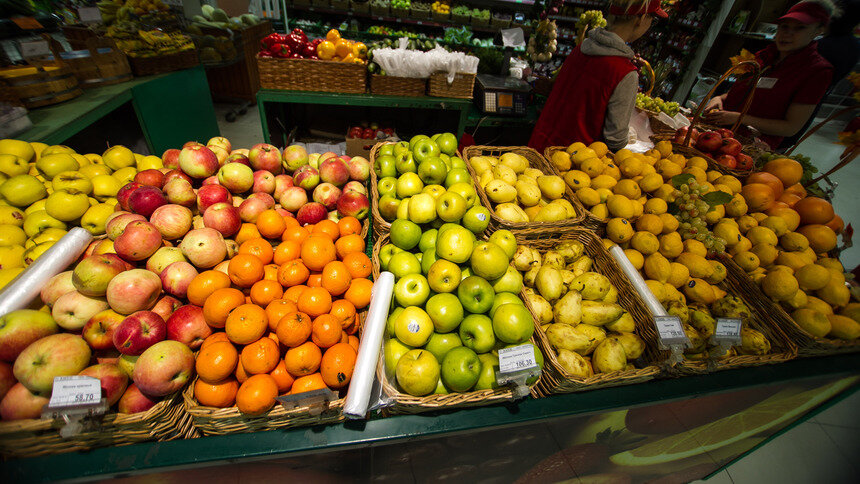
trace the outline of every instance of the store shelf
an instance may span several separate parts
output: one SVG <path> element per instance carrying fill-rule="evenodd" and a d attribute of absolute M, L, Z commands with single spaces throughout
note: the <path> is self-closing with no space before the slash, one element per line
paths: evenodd
<path fill-rule="evenodd" d="M 580 18 L 576 17 L 572 17 L 555 15 L 549 15 L 546 17 L 552 20 L 558 20 L 568 22 L 578 22 Z"/>
<path fill-rule="evenodd" d="M 401 19 L 396 17 L 380 16 L 343 10 L 310 6 L 306 6 L 290 5 L 288 9 L 299 11 L 311 12 L 330 15 L 339 15 L 357 18 L 365 18 L 381 22 L 396 23 L 406 25 L 414 25 L 418 26 L 442 28 L 463 26 L 463 24 L 448 22 L 439 22 L 431 20 L 421 20 L 406 18 Z M 487 27 L 482 27 L 467 25 L 474 32 L 478 32 L 497 33 L 498 29 Z"/>
<path fill-rule="evenodd" d="M 564 4 L 569 4 L 590 7 L 598 8 L 602 8 L 607 5 L 607 1 L 593 0 L 564 0 Z"/>

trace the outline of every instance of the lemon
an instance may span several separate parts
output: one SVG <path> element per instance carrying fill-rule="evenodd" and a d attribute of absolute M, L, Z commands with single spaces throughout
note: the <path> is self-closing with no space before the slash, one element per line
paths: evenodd
<path fill-rule="evenodd" d="M 600 188 L 596 188 L 598 194 L 600 198 L 601 203 L 606 203 L 609 197 L 613 195 L 612 191 L 608 188 L 604 188 L 602 187 Z"/>
<path fill-rule="evenodd" d="M 630 199 L 622 195 L 616 195 L 614 194 L 607 199 L 607 207 L 610 213 L 614 217 L 619 217 L 628 219 L 632 219 L 635 213 L 635 210 L 633 204 Z"/>
<path fill-rule="evenodd" d="M 655 280 L 651 279 L 647 279 L 645 282 L 649 289 L 656 299 L 662 303 L 667 300 L 667 296 L 666 287 L 662 282 Z"/>
<path fill-rule="evenodd" d="M 778 239 L 774 231 L 766 227 L 758 226 L 750 229 L 745 235 L 754 245 L 764 244 L 772 246 L 776 246 L 778 243 Z"/>
<path fill-rule="evenodd" d="M 644 258 L 642 254 L 638 251 L 633 249 L 625 249 L 624 252 L 627 257 L 631 263 L 637 270 L 641 270 L 644 264 Z"/>
<path fill-rule="evenodd" d="M 779 237 L 779 243 L 782 248 L 788 251 L 797 252 L 805 251 L 809 247 L 809 243 L 806 237 L 796 232 L 788 232 Z"/>
<path fill-rule="evenodd" d="M 788 267 L 794 272 L 805 266 L 809 263 L 804 257 L 796 253 L 784 251 L 780 251 L 775 261 L 776 264 Z"/>
<path fill-rule="evenodd" d="M 647 163 L 643 165 L 643 169 L 640 175 L 640 176 L 644 178 L 645 176 L 654 175 L 658 175 L 660 178 L 660 182 L 662 185 L 662 176 L 659 176 L 656 172 L 656 171 L 653 165 Z"/>
<path fill-rule="evenodd" d="M 667 282 L 671 273 L 671 264 L 661 253 L 653 253 L 645 258 L 644 266 L 643 267 L 645 274 L 648 278 L 656 280 L 662 283 Z"/>
<path fill-rule="evenodd" d="M 693 239 L 688 239 L 683 241 L 683 252 L 691 253 L 692 254 L 701 256 L 703 259 L 707 254 L 707 249 L 703 243 L 697 240 Z"/>
<path fill-rule="evenodd" d="M 783 270 L 770 271 L 761 281 L 761 287 L 765 294 L 775 301 L 784 301 L 793 297 L 799 288 L 798 283 L 794 276 L 787 271 Z"/>
<path fill-rule="evenodd" d="M 677 257 L 676 262 L 683 264 L 689 269 L 691 277 L 705 279 L 711 276 L 713 272 L 713 268 L 705 257 L 695 254 L 687 252 L 683 252 Z"/>
<path fill-rule="evenodd" d="M 677 232 L 673 232 L 661 236 L 660 241 L 660 246 L 659 250 L 661 254 L 669 259 L 674 259 L 683 252 L 683 242 L 680 236 Z"/>
<path fill-rule="evenodd" d="M 660 174 L 663 178 L 665 182 L 677 175 L 681 174 L 683 169 L 677 164 L 673 162 L 666 159 L 662 159 L 655 164 L 656 172 Z"/>
<path fill-rule="evenodd" d="M 671 270 L 669 278 L 666 282 L 675 288 L 679 288 L 685 284 L 690 279 L 689 274 L 689 270 L 683 265 L 676 262 L 671 262 L 670 265 Z"/>
<path fill-rule="evenodd" d="M 788 226 L 786 222 L 783 218 L 775 216 L 768 216 L 758 224 L 759 226 L 769 228 L 775 233 L 778 238 L 784 235 L 789 231 Z"/>
<path fill-rule="evenodd" d="M 733 256 L 733 261 L 742 269 L 746 272 L 750 272 L 758 268 L 760 264 L 759 259 L 757 255 L 749 251 L 745 251 L 737 254 Z"/>
<path fill-rule="evenodd" d="M 603 219 L 609 218 L 609 212 L 607 207 L 605 203 L 601 203 L 591 208 L 592 214 L 597 217 Z"/>
<path fill-rule="evenodd" d="M 787 305 L 793 309 L 800 309 L 804 307 L 808 304 L 808 297 L 802 289 L 798 289 L 794 295 L 783 303 Z"/>
<path fill-rule="evenodd" d="M 588 148 L 594 151 L 597 156 L 601 157 L 605 156 L 608 152 L 608 148 L 606 144 L 602 142 L 597 141 L 590 144 Z"/>
<path fill-rule="evenodd" d="M 736 218 L 746 214 L 748 210 L 748 206 L 744 198 L 740 194 L 736 194 L 729 202 L 724 205 L 726 215 L 732 217 Z"/>
<path fill-rule="evenodd" d="M 655 145 L 655 149 L 660 152 L 663 157 L 667 157 L 672 154 L 672 145 L 670 141 L 666 140 L 661 140 Z"/>
<path fill-rule="evenodd" d="M 618 182 L 618 180 L 608 175 L 598 175 L 592 179 L 591 186 L 596 189 L 605 189 L 609 190 L 613 189 Z"/>
<path fill-rule="evenodd" d="M 860 322 L 860 303 L 851 303 L 841 310 L 839 314 L 843 316 L 849 317 L 854 320 Z"/>
<path fill-rule="evenodd" d="M 816 337 L 824 337 L 831 331 L 831 324 L 827 317 L 827 315 L 813 309 L 805 308 L 800 308 L 790 314 L 795 323 L 804 330 Z"/>
<path fill-rule="evenodd" d="M 691 278 L 683 287 L 684 295 L 690 300 L 708 305 L 712 304 L 717 300 L 712 286 L 707 282 L 698 278 Z"/>
<path fill-rule="evenodd" d="M 645 256 L 652 254 L 658 251 L 660 247 L 660 243 L 656 235 L 649 232 L 641 231 L 635 233 L 631 239 L 630 242 L 631 247 Z"/>
<path fill-rule="evenodd" d="M 820 258 L 816 263 L 825 267 L 829 269 L 835 270 L 839 272 L 844 272 L 844 268 L 839 260 L 834 258 Z"/>
<path fill-rule="evenodd" d="M 686 173 L 691 174 L 695 177 L 696 181 L 700 184 L 707 182 L 708 180 L 705 170 L 696 166 L 692 166 L 688 165 L 687 167 L 682 170 L 682 173 Z"/>
<path fill-rule="evenodd" d="M 816 291 L 816 296 L 832 306 L 837 307 L 845 306 L 850 300 L 850 292 L 843 282 L 842 282 L 837 278 L 831 277 L 830 281 L 822 288 Z"/>
<path fill-rule="evenodd" d="M 725 193 L 729 195 L 734 195 L 734 193 L 729 186 L 715 183 L 713 186 L 713 191 L 720 191 Z"/>
<path fill-rule="evenodd" d="M 860 337 L 860 323 L 848 317 L 834 314 L 826 316 L 831 324 L 831 329 L 828 336 L 846 340 L 854 340 Z"/>
<path fill-rule="evenodd" d="M 645 213 L 636 220 L 635 224 L 636 230 L 649 232 L 653 234 L 658 235 L 663 231 L 663 223 L 659 216 L 651 214 Z"/>
<path fill-rule="evenodd" d="M 774 263 L 778 255 L 778 250 L 772 245 L 763 243 L 761 244 L 754 244 L 750 251 L 754 253 L 759 258 L 761 266 L 766 267 Z"/>
<path fill-rule="evenodd" d="M 653 214 L 657 215 L 662 214 L 667 212 L 668 208 L 668 204 L 664 200 L 657 198 L 652 198 L 647 200 L 644 204 L 643 209 L 645 214 Z"/>
<path fill-rule="evenodd" d="M 633 152 L 625 148 L 623 148 L 615 153 L 615 158 L 616 162 L 620 162 L 625 160 L 630 157 L 634 156 Z"/>
<path fill-rule="evenodd" d="M 711 225 L 717 223 L 725 217 L 725 207 L 722 205 L 718 205 L 711 208 L 705 215 L 705 220 L 707 224 Z"/>
<path fill-rule="evenodd" d="M 725 222 L 721 222 L 713 227 L 712 231 L 715 236 L 723 239 L 728 247 L 732 247 L 740 241 L 741 235 L 738 227 L 733 224 Z"/>
<path fill-rule="evenodd" d="M 714 180 L 712 183 L 726 186 L 730 188 L 733 194 L 740 192 L 742 188 L 742 184 L 739 179 L 731 175 L 722 175 Z"/>
<path fill-rule="evenodd" d="M 621 218 L 611 218 L 607 224 L 606 229 L 607 237 L 614 242 L 619 244 L 630 240 L 634 233 L 632 225 L 627 219 Z"/>
<path fill-rule="evenodd" d="M 712 268 L 712 273 L 710 277 L 706 278 L 706 281 L 711 284 L 718 284 L 724 280 L 727 276 L 727 269 L 723 264 L 718 261 L 712 260 L 708 261 Z"/>
<path fill-rule="evenodd" d="M 580 202 L 587 207 L 592 207 L 602 202 L 598 193 L 594 188 L 588 187 L 584 187 L 576 191 L 576 195 Z"/>
<path fill-rule="evenodd" d="M 675 188 L 671 185 L 665 183 L 652 193 L 653 197 L 662 199 L 668 203 L 673 203 L 676 198 L 675 192 L 676 192 Z"/>
<path fill-rule="evenodd" d="M 639 186 L 635 181 L 628 179 L 624 179 L 619 181 L 613 188 L 613 192 L 620 195 L 623 195 L 632 200 L 640 198 L 643 195 Z"/>
<path fill-rule="evenodd" d="M 817 264 L 807 264 L 797 270 L 795 275 L 801 288 L 807 291 L 815 291 L 823 288 L 828 284 L 831 279 L 831 272 L 826 268 Z"/>
<path fill-rule="evenodd" d="M 640 189 L 644 192 L 649 193 L 653 192 L 659 188 L 663 185 L 663 177 L 657 173 L 643 174 L 643 178 L 639 182 Z"/>
<path fill-rule="evenodd" d="M 587 148 L 585 144 L 581 142 L 574 142 L 566 148 L 565 152 L 572 156 L 576 153 Z M 593 153 L 593 149 L 591 152 Z M 592 155 L 595 156 L 597 155 Z"/>
<path fill-rule="evenodd" d="M 619 162 L 619 167 L 621 171 L 625 177 L 631 178 L 635 176 L 640 175 L 645 165 L 641 160 L 631 157 Z"/>
<path fill-rule="evenodd" d="M 587 175 L 592 178 L 596 177 L 602 173 L 605 167 L 603 162 L 597 157 L 586 159 L 579 165 L 579 169 Z"/>
<path fill-rule="evenodd" d="M 591 186 L 591 178 L 587 174 L 582 171 L 578 170 L 570 170 L 564 174 L 563 179 L 572 190 L 577 191 L 578 189 Z"/>
<path fill-rule="evenodd" d="M 679 223 L 677 218 L 673 215 L 666 213 L 658 215 L 663 223 L 663 228 L 662 233 L 666 234 L 678 231 Z"/>
<path fill-rule="evenodd" d="M 613 163 L 606 163 L 602 175 L 610 176 L 616 180 L 620 180 L 622 178 L 622 174 L 619 168 Z"/>
<path fill-rule="evenodd" d="M 812 296 L 807 295 L 807 303 L 806 308 L 814 310 L 826 315 L 829 314 L 833 314 L 833 308 L 827 303 L 819 298 Z"/>
<path fill-rule="evenodd" d="M 644 210 L 644 204 L 645 203 L 640 200 L 634 200 L 633 202 L 632 200 L 634 213 L 633 219 L 635 220 L 643 214 Z"/>
<path fill-rule="evenodd" d="M 747 238 L 741 235 L 740 241 L 732 247 L 731 246 L 730 252 L 732 255 L 748 251 L 752 248 L 752 242 Z"/>
<path fill-rule="evenodd" d="M 752 228 L 758 226 L 758 221 L 754 218 L 748 215 L 742 215 L 737 220 L 739 229 L 741 233 L 745 234 Z"/>

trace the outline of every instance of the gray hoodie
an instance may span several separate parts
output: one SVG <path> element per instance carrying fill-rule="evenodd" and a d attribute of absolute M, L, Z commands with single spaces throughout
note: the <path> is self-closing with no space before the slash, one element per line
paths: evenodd
<path fill-rule="evenodd" d="M 636 96 L 638 88 L 638 71 L 631 71 L 617 85 L 609 101 L 606 112 L 603 130 L 603 138 L 609 149 L 614 152 L 623 148 L 628 144 L 628 135 L 630 119 L 634 109 Z M 598 28 L 590 31 L 581 45 L 581 53 L 592 56 L 617 56 L 634 59 L 634 52 L 618 35 L 602 28 Z"/>

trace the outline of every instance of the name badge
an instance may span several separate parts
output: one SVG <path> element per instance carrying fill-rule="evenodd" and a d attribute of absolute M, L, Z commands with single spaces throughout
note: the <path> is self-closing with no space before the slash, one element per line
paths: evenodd
<path fill-rule="evenodd" d="M 774 87 L 778 80 L 777 78 L 767 77 L 762 77 L 758 79 L 757 88 L 764 89 L 770 89 Z"/>

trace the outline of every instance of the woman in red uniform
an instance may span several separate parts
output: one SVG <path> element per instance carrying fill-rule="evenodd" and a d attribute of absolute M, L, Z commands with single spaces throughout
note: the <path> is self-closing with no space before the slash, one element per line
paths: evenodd
<path fill-rule="evenodd" d="M 660 8 L 660 0 L 616 0 L 609 7 L 608 27 L 595 29 L 588 33 L 588 38 L 567 57 L 559 73 L 530 139 L 529 146 L 542 152 L 547 146 L 566 145 L 579 141 L 588 145 L 595 141 L 603 141 L 611 151 L 617 151 L 628 144 L 629 121 L 635 106 L 635 97 L 638 87 L 638 74 L 632 61 L 634 54 L 628 44 L 636 40 L 646 33 L 655 17 L 667 18 L 667 13 Z"/>
<path fill-rule="evenodd" d="M 831 82 L 833 71 L 833 66 L 818 53 L 815 38 L 823 33 L 836 9 L 830 0 L 810 0 L 797 3 L 780 19 L 773 44 L 756 53 L 756 60 L 762 67 L 760 79 L 756 87 L 752 103 L 741 123 L 757 128 L 763 135 L 762 139 L 774 149 L 778 147 L 783 138 L 793 136 L 804 126 L 825 94 Z M 728 93 L 712 99 L 706 107 L 706 122 L 718 125 L 733 125 L 739 117 L 751 80 L 735 82 Z"/>

